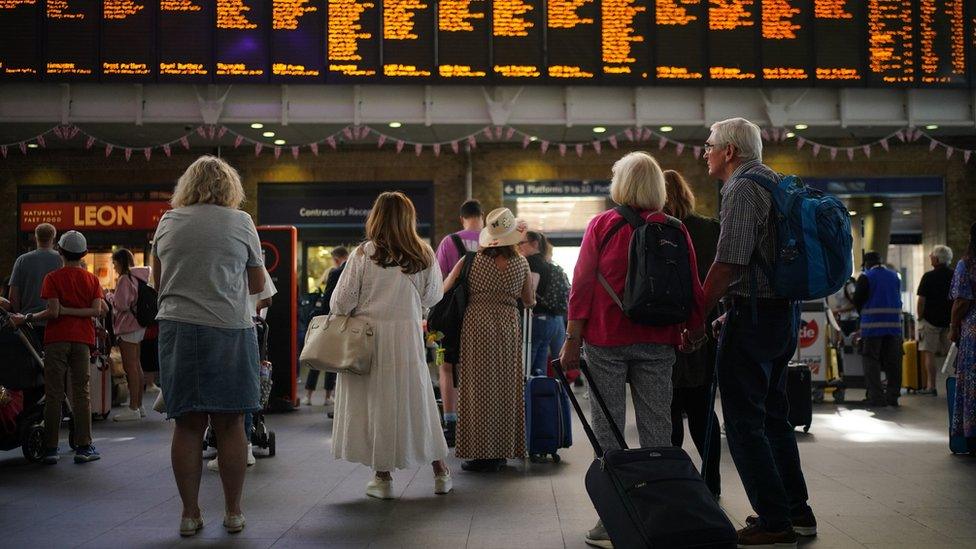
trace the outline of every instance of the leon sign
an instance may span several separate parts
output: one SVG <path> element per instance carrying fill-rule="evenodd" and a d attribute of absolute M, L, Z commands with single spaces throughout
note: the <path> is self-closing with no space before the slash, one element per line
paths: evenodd
<path fill-rule="evenodd" d="M 164 212 L 171 208 L 169 203 L 164 201 L 147 201 L 143 202 L 52 202 L 22 203 L 20 209 L 20 230 L 31 231 L 40 223 L 51 223 L 61 232 L 72 229 L 92 231 L 113 230 L 153 230 Z"/>

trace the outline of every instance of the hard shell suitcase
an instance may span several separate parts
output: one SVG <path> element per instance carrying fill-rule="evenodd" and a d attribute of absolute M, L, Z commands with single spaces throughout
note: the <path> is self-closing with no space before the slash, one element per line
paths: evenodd
<path fill-rule="evenodd" d="M 89 386 L 91 413 L 93 417 L 101 419 L 106 419 L 111 411 L 112 405 L 112 380 L 111 369 L 104 357 L 100 356 L 92 356 L 89 369 Z"/>
<path fill-rule="evenodd" d="M 550 454 L 554 463 L 561 461 L 557 450 L 572 446 L 572 428 L 569 399 L 561 387 L 562 382 L 556 379 L 544 376 L 534 377 L 530 375 L 531 369 L 531 310 L 527 309 L 523 317 L 523 347 L 526 379 L 525 390 L 525 406 L 526 432 L 528 453 L 533 462 L 545 461 Z"/>
<path fill-rule="evenodd" d="M 804 364 L 791 362 L 787 368 L 787 393 L 789 404 L 789 422 L 794 427 L 803 427 L 805 432 L 809 432 L 812 422 L 812 391 L 811 372 L 810 367 Z"/>
<path fill-rule="evenodd" d="M 964 454 L 972 452 L 976 452 L 976 445 L 970 445 L 966 437 L 957 435 L 953 436 L 950 431 L 949 442 L 950 452 L 954 454 Z M 946 381 L 946 393 L 948 405 L 948 413 L 950 430 L 954 410 L 956 387 L 956 377 L 949 377 Z"/>
<path fill-rule="evenodd" d="M 914 391 L 924 387 L 921 377 L 919 368 L 918 351 L 918 342 L 914 340 L 905 340 L 903 344 L 902 373 L 901 377 L 902 383 L 902 387 Z"/>
<path fill-rule="evenodd" d="M 649 548 L 736 548 L 737 538 L 735 529 L 713 497 L 688 455 L 681 448 L 664 447 L 629 449 L 618 426 L 611 420 L 610 425 L 620 449 L 603 449 L 592 430 L 575 395 L 570 391 L 558 360 L 554 365 L 554 370 L 560 378 L 597 455 L 586 474 L 585 485 L 590 498 L 616 549 Z M 589 382 L 591 396 L 609 418 L 606 405 L 585 364 L 581 361 L 581 369 Z"/>

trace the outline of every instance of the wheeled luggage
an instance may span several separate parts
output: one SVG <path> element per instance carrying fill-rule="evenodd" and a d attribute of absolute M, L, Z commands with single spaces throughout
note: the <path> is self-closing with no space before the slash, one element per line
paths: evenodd
<path fill-rule="evenodd" d="M 964 454 L 976 452 L 976 445 L 970 445 L 968 441 L 967 437 L 959 435 L 952 435 L 950 431 L 949 442 L 950 452 L 954 454 Z M 950 430 L 954 411 L 956 387 L 956 377 L 949 377 L 946 381 L 946 393 L 948 405 L 948 413 Z"/>
<path fill-rule="evenodd" d="M 787 394 L 789 405 L 789 422 L 794 427 L 803 427 L 805 432 L 809 432 L 812 422 L 812 392 L 811 371 L 808 365 L 792 362 L 787 366 Z"/>
<path fill-rule="evenodd" d="M 919 367 L 918 346 L 918 342 L 914 340 L 905 340 L 903 344 L 902 371 L 901 379 L 903 388 L 907 389 L 911 392 L 924 388 L 924 382 Z"/>
<path fill-rule="evenodd" d="M 560 461 L 558 450 L 572 446 L 572 430 L 570 406 L 566 392 L 562 390 L 560 380 L 544 376 L 532 377 L 531 372 L 531 334 L 532 314 L 530 309 L 526 309 L 523 316 L 523 336 L 524 370 L 526 379 L 525 388 L 525 410 L 527 447 L 531 461 L 544 462 L 549 455 L 556 464 Z"/>
<path fill-rule="evenodd" d="M 597 455 L 586 474 L 585 485 L 590 498 L 616 549 L 647 548 L 735 548 L 738 540 L 735 529 L 715 500 L 689 457 L 680 447 L 662 447 L 629 449 L 620 430 L 611 418 L 606 405 L 584 362 L 580 366 L 589 383 L 590 392 L 606 416 L 620 449 L 603 450 L 585 416 L 579 402 L 568 386 L 560 365 L 555 361 L 554 367 Z"/>
<path fill-rule="evenodd" d="M 95 353 L 91 355 L 89 370 L 89 387 L 91 412 L 92 418 L 102 419 L 106 419 L 111 411 L 112 405 L 112 373 L 107 360 L 103 355 Z"/>

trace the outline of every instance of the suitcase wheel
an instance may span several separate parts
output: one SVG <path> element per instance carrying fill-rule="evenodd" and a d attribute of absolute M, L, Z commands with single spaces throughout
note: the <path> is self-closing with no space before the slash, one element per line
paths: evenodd
<path fill-rule="evenodd" d="M 809 425 L 805 425 L 803 429 L 804 433 L 808 433 L 810 429 L 811 426 Z"/>
<path fill-rule="evenodd" d="M 843 403 L 845 400 L 845 391 L 840 389 L 836 389 L 833 393 L 833 399 L 835 403 Z"/>
<path fill-rule="evenodd" d="M 44 455 L 44 430 L 42 424 L 35 424 L 28 429 L 24 436 L 21 444 L 23 454 L 28 461 L 32 463 L 36 463 L 40 462 Z"/>
<path fill-rule="evenodd" d="M 557 453 L 553 453 L 552 456 L 553 463 L 560 463 L 561 459 L 561 458 Z"/>
<path fill-rule="evenodd" d="M 275 456 L 276 452 L 276 442 L 275 431 L 270 431 L 267 436 L 268 450 L 268 456 L 271 457 Z"/>
<path fill-rule="evenodd" d="M 548 457 L 544 454 L 530 454 L 529 458 L 531 462 L 536 463 L 544 463 L 548 462 Z"/>

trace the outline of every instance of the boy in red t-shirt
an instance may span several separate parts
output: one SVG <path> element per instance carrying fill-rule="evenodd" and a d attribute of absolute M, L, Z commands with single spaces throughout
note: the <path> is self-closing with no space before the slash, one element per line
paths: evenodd
<path fill-rule="evenodd" d="M 42 283 L 41 298 L 47 300 L 47 309 L 38 314 L 18 315 L 13 319 L 16 324 L 33 320 L 48 320 L 44 338 L 45 407 L 44 412 L 45 436 L 45 452 L 43 460 L 44 464 L 55 464 L 59 461 L 58 444 L 63 402 L 65 398 L 65 379 L 68 372 L 72 385 L 73 412 L 76 450 L 74 460 L 77 464 L 98 460 L 100 456 L 92 444 L 89 387 L 90 352 L 95 343 L 95 330 L 92 317 L 101 316 L 105 307 L 102 291 L 98 279 L 79 265 L 87 252 L 87 241 L 79 231 L 67 231 L 59 241 L 59 250 L 64 260 L 64 267 L 47 274 Z"/>

